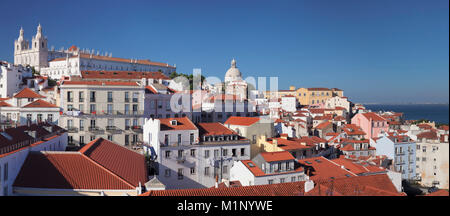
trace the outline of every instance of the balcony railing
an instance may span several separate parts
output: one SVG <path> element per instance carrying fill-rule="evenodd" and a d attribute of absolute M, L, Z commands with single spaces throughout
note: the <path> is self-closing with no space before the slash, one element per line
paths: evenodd
<path fill-rule="evenodd" d="M 104 132 L 104 130 L 98 127 L 92 126 L 90 127 L 89 128 L 89 132 L 96 134 L 103 134 Z"/>
<path fill-rule="evenodd" d="M 66 126 L 66 130 L 69 132 L 67 133 L 77 133 L 78 132 L 78 128 L 72 126 L 68 126 L 67 128 Z"/>
<path fill-rule="evenodd" d="M 115 126 L 106 126 L 106 131 L 110 133 L 116 134 L 121 133 L 121 129 Z"/>
<path fill-rule="evenodd" d="M 135 132 L 142 132 L 142 126 L 132 126 L 131 129 Z"/>
<path fill-rule="evenodd" d="M 140 111 L 120 110 L 109 110 L 111 111 L 105 110 L 107 111 L 91 111 L 87 112 L 77 111 L 67 111 L 62 114 L 62 116 L 79 116 L 83 117 L 90 116 L 106 116 L 104 117 L 111 116 L 139 116 L 144 115 L 144 111 Z"/>

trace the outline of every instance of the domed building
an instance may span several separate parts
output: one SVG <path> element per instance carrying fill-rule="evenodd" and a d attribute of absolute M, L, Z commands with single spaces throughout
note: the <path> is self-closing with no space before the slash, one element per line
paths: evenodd
<path fill-rule="evenodd" d="M 242 81 L 242 76 L 240 71 L 237 67 L 236 65 L 236 61 L 234 58 L 231 63 L 231 66 L 227 71 L 225 75 L 225 83 L 233 82 L 238 81 Z"/>
<path fill-rule="evenodd" d="M 221 92 L 225 90 L 224 94 L 235 95 L 241 99 L 246 99 L 247 97 L 247 83 L 242 79 L 242 75 L 239 69 L 237 68 L 235 59 L 234 58 L 231 62 L 231 66 L 227 71 L 225 75 L 225 78 L 223 83 L 219 83 L 215 85 L 216 91 L 217 92 Z"/>

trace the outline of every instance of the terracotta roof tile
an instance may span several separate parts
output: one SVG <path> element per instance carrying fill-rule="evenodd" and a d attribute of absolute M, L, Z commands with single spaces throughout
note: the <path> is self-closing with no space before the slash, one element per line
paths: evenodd
<path fill-rule="evenodd" d="M 57 108 L 59 107 L 55 105 L 46 101 L 39 99 L 37 100 L 36 100 L 22 107 L 25 108 L 38 108 L 42 107 L 49 108 Z"/>
<path fill-rule="evenodd" d="M 266 162 L 283 161 L 290 160 L 295 160 L 295 159 L 292 155 L 292 154 L 287 151 L 279 151 L 277 152 L 266 152 L 260 153 L 260 154 L 264 159 Z"/>
<path fill-rule="evenodd" d="M 159 119 L 161 123 L 161 131 L 166 130 L 196 130 L 198 129 L 192 122 L 189 118 L 185 117 L 181 117 L 179 118 L 163 118 Z M 176 120 L 176 125 L 172 125 L 171 122 L 171 121 Z"/>
<path fill-rule="evenodd" d="M 234 116 L 230 116 L 226 121 L 224 124 L 226 125 L 230 124 L 231 125 L 235 125 L 248 126 L 252 125 L 260 120 L 260 118 L 256 117 L 244 117 Z"/>
<path fill-rule="evenodd" d="M 32 90 L 28 88 L 25 88 L 13 96 L 15 98 L 45 98 L 44 96 L 40 95 Z"/>

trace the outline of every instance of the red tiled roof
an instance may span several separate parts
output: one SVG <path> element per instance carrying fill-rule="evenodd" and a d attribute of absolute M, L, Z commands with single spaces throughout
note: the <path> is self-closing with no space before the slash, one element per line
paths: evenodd
<path fill-rule="evenodd" d="M 321 130 L 331 125 L 332 123 L 328 121 L 324 122 L 322 122 L 322 123 L 316 126 L 316 130 L 317 129 Z"/>
<path fill-rule="evenodd" d="M 273 173 L 269 173 L 267 174 L 263 171 L 257 166 L 256 166 L 254 162 L 250 160 L 243 160 L 241 161 L 253 175 L 257 177 L 273 175 L 284 174 L 300 172 L 303 173 L 303 168 L 301 167 L 297 167 L 296 169 L 288 171 Z"/>
<path fill-rule="evenodd" d="M 423 124 L 418 124 L 417 126 L 422 129 L 430 129 L 433 127 L 431 125 L 422 123 Z"/>
<path fill-rule="evenodd" d="M 37 100 L 32 102 L 22 107 L 25 108 L 37 108 L 41 107 L 50 108 L 55 108 L 59 107 L 55 105 L 46 101 L 39 99 Z"/>
<path fill-rule="evenodd" d="M 447 125 L 443 125 L 439 127 L 439 129 L 447 131 L 449 131 L 449 126 Z"/>
<path fill-rule="evenodd" d="M 270 141 L 270 138 L 267 142 L 272 144 L 275 139 L 277 142 L 277 146 L 282 149 L 286 151 L 290 150 L 301 149 L 308 149 L 313 147 L 315 146 L 310 143 L 305 141 L 297 138 L 286 138 L 288 139 L 282 138 L 272 138 Z"/>
<path fill-rule="evenodd" d="M 230 135 L 237 134 L 237 133 L 231 130 L 220 123 L 218 122 L 214 122 L 212 123 L 198 123 L 197 126 L 198 127 L 200 136 L 204 136 L 221 135 Z"/>
<path fill-rule="evenodd" d="M 284 183 L 238 187 L 220 188 L 181 189 L 175 190 L 162 190 L 150 191 L 143 194 L 140 196 L 404 196 L 405 194 L 397 192 L 396 188 L 386 174 L 381 174 L 377 175 L 361 176 L 339 179 L 337 179 L 332 182 L 328 180 L 319 180 L 315 181 L 314 189 L 306 193 L 304 191 L 304 187 L 305 181 Z"/>
<path fill-rule="evenodd" d="M 349 171 L 341 168 L 340 165 L 329 160 L 324 157 L 320 156 L 321 157 L 316 157 L 304 159 L 298 161 L 304 168 L 305 169 L 305 173 L 309 176 L 311 180 L 326 179 L 328 180 L 332 177 L 336 179 L 341 178 L 346 178 L 349 176 L 355 176 L 357 175 Z"/>
<path fill-rule="evenodd" d="M 366 164 L 358 164 L 354 162 L 351 160 L 344 158 L 336 158 L 338 159 L 333 159 L 332 161 L 342 166 L 343 166 L 348 170 L 356 174 L 370 173 L 379 172 L 384 172 L 385 170 L 376 166 L 365 163 Z"/>
<path fill-rule="evenodd" d="M 122 58 L 105 56 L 92 55 L 88 54 L 81 53 L 80 56 L 80 58 L 89 59 L 94 59 L 106 61 L 120 62 L 127 63 L 135 63 L 135 60 Z M 148 60 L 136 60 L 137 65 L 138 64 L 151 65 L 160 66 L 164 67 L 175 68 L 174 66 L 171 66 L 165 63 L 156 62 L 152 62 Z M 55 61 L 59 61 L 64 60 L 67 58 L 65 57 L 61 58 L 57 58 L 51 61 L 51 62 Z M 72 56 L 75 57 L 79 57 L 77 56 Z"/>
<path fill-rule="evenodd" d="M 256 117 L 244 117 L 234 116 L 230 116 L 226 121 L 224 124 L 226 125 L 230 124 L 231 125 L 235 125 L 248 126 L 252 125 L 260 120 L 260 118 Z"/>
<path fill-rule="evenodd" d="M 81 75 L 83 79 L 126 79 L 130 80 L 146 78 L 149 79 L 156 79 L 169 80 L 170 78 L 165 75 L 161 72 L 152 72 L 130 71 L 81 71 Z"/>
<path fill-rule="evenodd" d="M 44 96 L 40 95 L 32 90 L 28 88 L 25 88 L 19 92 L 15 95 L 12 97 L 17 98 L 45 98 Z"/>
<path fill-rule="evenodd" d="M 429 139 L 435 140 L 438 139 L 437 133 L 434 131 L 425 131 L 427 132 L 423 132 L 417 135 L 417 138 L 420 139 L 424 138 Z"/>
<path fill-rule="evenodd" d="M 139 184 L 144 185 L 148 181 L 147 168 L 145 160 L 145 157 L 141 154 L 136 153 L 124 147 L 102 138 L 98 138 L 92 141 L 83 147 L 80 152 L 99 164 L 117 175 L 131 184 L 137 187 Z"/>
<path fill-rule="evenodd" d="M 65 81 L 61 84 L 64 85 L 95 85 L 100 86 L 104 85 L 111 86 L 139 86 L 137 82 L 121 82 L 103 81 Z"/>
<path fill-rule="evenodd" d="M 374 121 L 385 121 L 387 120 L 383 118 L 377 114 L 373 112 L 369 112 L 367 113 L 362 113 L 363 116 L 367 119 L 372 119 Z"/>
<path fill-rule="evenodd" d="M 84 155 L 78 152 L 47 152 L 43 153 L 37 152 L 31 152 L 28 156 L 23 165 L 14 183 L 14 187 L 44 188 L 61 189 L 94 189 L 129 190 L 134 189 L 135 187 L 108 170 L 97 164 Z"/>
<path fill-rule="evenodd" d="M 179 118 L 163 118 L 159 119 L 161 124 L 161 131 L 166 130 L 197 130 L 197 128 L 192 122 L 189 118 L 185 117 L 181 117 Z M 176 120 L 177 122 L 177 124 L 172 126 L 171 121 Z"/>
<path fill-rule="evenodd" d="M 13 106 L 8 103 L 4 101 L 0 101 L 0 107 L 11 107 Z"/>
<path fill-rule="evenodd" d="M 295 159 L 292 155 L 292 154 L 287 151 L 279 151 L 277 152 L 266 152 L 260 153 L 260 154 L 264 159 L 266 162 L 283 161 L 290 160 L 295 160 Z"/>

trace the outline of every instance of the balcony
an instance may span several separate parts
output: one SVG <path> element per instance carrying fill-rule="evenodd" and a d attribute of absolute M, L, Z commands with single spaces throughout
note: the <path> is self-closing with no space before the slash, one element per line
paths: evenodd
<path fill-rule="evenodd" d="M 161 142 L 160 145 L 160 147 L 176 147 L 185 146 L 189 146 L 197 144 L 198 143 L 192 142 L 184 141 L 186 142 L 169 142 L 165 143 Z"/>
<path fill-rule="evenodd" d="M 94 134 L 103 134 L 104 132 L 104 130 L 98 127 L 92 126 L 90 127 L 89 128 L 89 132 L 93 133 Z"/>
<path fill-rule="evenodd" d="M 142 127 L 143 126 L 132 126 L 131 129 L 132 130 L 137 133 L 142 133 L 143 132 Z"/>
<path fill-rule="evenodd" d="M 66 126 L 66 130 L 69 132 L 67 133 L 77 133 L 78 132 L 78 128 L 72 126 L 68 126 L 67 128 Z"/>
<path fill-rule="evenodd" d="M 397 165 L 401 165 L 405 164 L 405 161 L 396 161 L 395 164 Z"/>
<path fill-rule="evenodd" d="M 177 163 L 184 163 L 186 160 L 186 156 L 184 155 L 182 156 L 177 156 L 176 159 Z"/>
<path fill-rule="evenodd" d="M 396 152 L 396 155 L 401 156 L 401 155 L 405 155 L 405 152 L 401 151 L 403 152 Z"/>
<path fill-rule="evenodd" d="M 115 134 L 120 134 L 122 132 L 121 129 L 115 126 L 106 126 L 106 130 L 108 133 Z"/>

